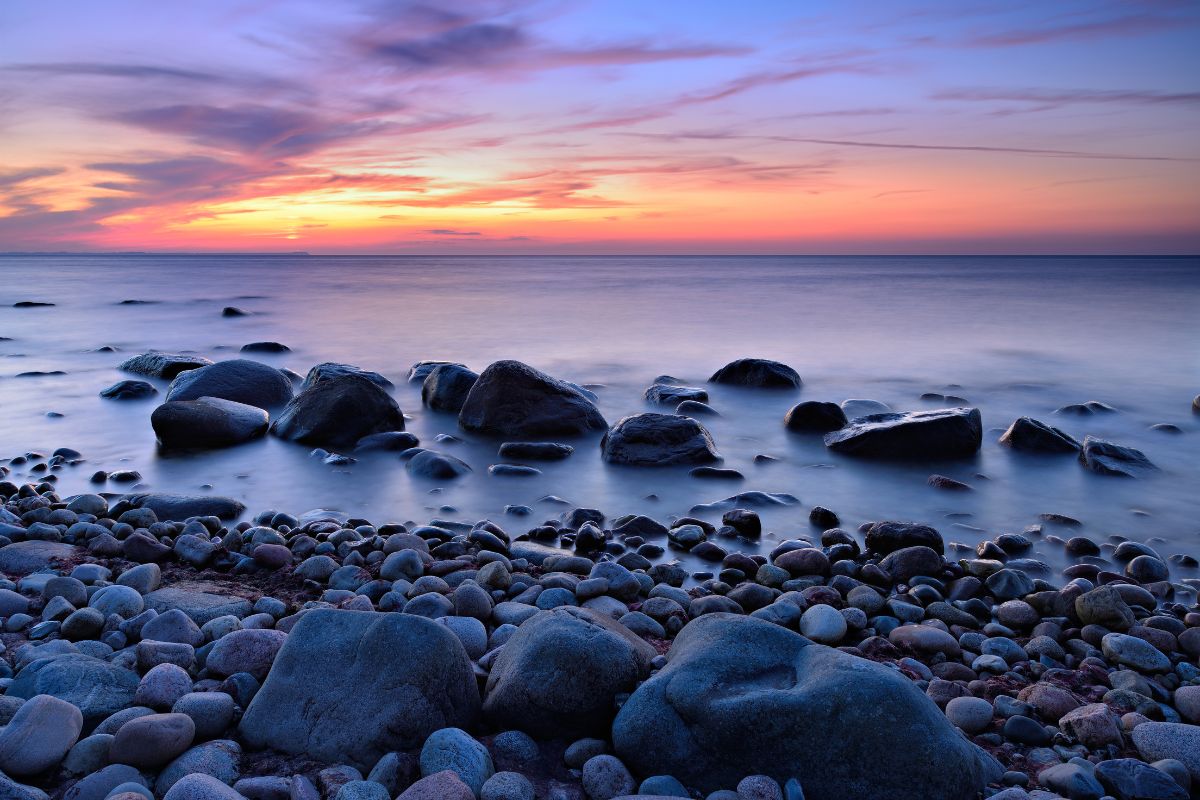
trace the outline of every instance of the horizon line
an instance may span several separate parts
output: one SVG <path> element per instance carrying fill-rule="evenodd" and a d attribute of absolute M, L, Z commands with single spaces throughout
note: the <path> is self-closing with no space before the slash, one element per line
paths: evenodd
<path fill-rule="evenodd" d="M 120 251 L 0 251 L 0 257 L 46 257 L 61 256 L 84 257 L 144 256 L 165 257 L 252 257 L 289 258 L 303 257 L 320 258 L 417 258 L 440 257 L 475 258 L 554 258 L 571 257 L 594 258 L 794 258 L 897 258 L 901 257 L 946 258 L 966 257 L 987 258 L 1200 258 L 1200 252 L 1159 253 L 1151 252 L 1089 253 L 1063 252 L 1019 252 L 1007 253 L 985 252 L 906 252 L 882 253 L 814 252 L 772 253 L 768 252 L 734 253 L 704 253 L 688 252 L 668 253 L 646 252 L 612 253 L 593 252 L 581 253 L 524 253 L 502 252 L 457 253 L 449 252 L 408 252 L 331 253 L 303 251 L 179 251 L 124 250 Z"/>

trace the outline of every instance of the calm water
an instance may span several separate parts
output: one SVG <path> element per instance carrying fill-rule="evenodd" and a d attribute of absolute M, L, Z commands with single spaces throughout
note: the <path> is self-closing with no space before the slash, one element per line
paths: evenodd
<path fill-rule="evenodd" d="M 0 457 L 70 445 L 84 453 L 88 465 L 61 473 L 63 493 L 82 492 L 93 469 L 137 468 L 151 489 L 229 493 L 257 509 L 340 509 L 378 521 L 492 517 L 510 530 L 523 530 L 530 521 L 502 517 L 506 503 L 532 504 L 538 521 L 561 511 L 537 500 L 550 494 L 609 513 L 683 514 L 693 505 L 751 489 L 795 494 L 802 505 L 763 512 L 776 540 L 810 532 L 806 513 L 816 503 L 836 510 L 847 527 L 875 518 L 931 521 L 950 539 L 966 542 L 1031 524 L 1042 511 L 1076 516 L 1094 538 L 1115 534 L 1162 543 L 1163 552 L 1200 554 L 1200 417 L 1190 413 L 1190 400 L 1200 389 L 1200 260 L 1193 258 L 981 258 L 723 257 L 701 258 L 0 256 L 0 337 L 0 415 Z M 258 359 L 302 373 L 321 360 L 343 361 L 381 372 L 398 384 L 395 394 L 422 443 L 452 452 L 476 468 L 472 475 L 441 487 L 413 478 L 394 455 L 377 455 L 337 470 L 308 457 L 308 448 L 271 439 L 199 456 L 159 457 L 148 418 L 155 403 L 104 401 L 96 393 L 124 376 L 115 365 L 146 349 L 194 351 L 214 359 L 235 357 L 241 344 L 263 340 L 283 341 L 293 352 Z M 595 385 L 608 420 L 647 409 L 641 391 L 663 372 L 696 386 L 726 361 L 749 355 L 780 359 L 800 371 L 805 387 L 795 394 L 708 387 L 720 417 L 706 421 L 728 465 L 747 475 L 740 485 L 691 479 L 686 468 L 651 470 L 606 466 L 598 457 L 598 437 L 576 442 L 577 454 L 533 479 L 491 477 L 496 445 L 458 432 L 454 417 L 423 410 L 418 385 L 404 383 L 409 365 L 421 359 L 460 360 L 478 371 L 498 358 L 516 358 L 572 381 Z M 780 420 L 800 399 L 872 398 L 902 410 L 932 407 L 919 395 L 948 388 L 982 410 L 986 430 L 983 450 L 973 460 L 933 465 L 878 464 L 828 454 L 818 438 L 786 433 Z M 1162 472 L 1139 481 L 1095 477 L 1068 458 L 1021 456 L 994 443 L 1000 432 L 1018 415 L 1035 416 L 1080 437 L 1089 432 L 1143 449 Z M 1094 399 L 1114 405 L 1120 413 L 1083 419 L 1053 415 L 1060 405 Z M 969 481 L 978 491 L 948 495 L 925 485 L 932 471 Z M 252 311 L 246 318 L 221 318 L 226 304 Z M 54 302 L 51 308 L 14 309 L 23 300 Z M 1182 436 L 1149 429 L 1154 423 L 1174 423 Z M 67 374 L 16 378 L 19 372 L 57 370 Z M 434 443 L 438 433 L 456 433 L 460 443 Z M 1060 558 L 1048 545 L 1038 552 L 1052 562 Z M 755 465 L 760 452 L 780 460 Z"/>

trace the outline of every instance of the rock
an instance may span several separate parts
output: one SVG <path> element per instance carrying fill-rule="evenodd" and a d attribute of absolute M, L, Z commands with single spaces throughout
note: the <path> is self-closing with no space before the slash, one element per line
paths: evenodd
<path fill-rule="evenodd" d="M 460 412 L 472 387 L 479 378 L 478 374 L 461 365 L 453 364 L 443 364 L 433 368 L 424 380 L 421 393 L 423 404 L 434 410 L 456 413 Z"/>
<path fill-rule="evenodd" d="M 168 764 L 161 772 L 155 782 L 156 795 L 168 794 L 174 786 L 193 774 L 202 774 L 216 780 L 225 785 L 232 785 L 239 777 L 242 749 L 237 742 L 230 740 L 216 740 L 192 747 Z"/>
<path fill-rule="evenodd" d="M 499 457 L 517 460 L 542 460 L 549 461 L 565 459 L 574 452 L 574 448 L 569 445 L 551 442 L 505 442 L 500 445 L 498 452 Z"/>
<path fill-rule="evenodd" d="M 629 770 L 619 759 L 611 755 L 598 755 L 591 758 L 582 766 L 582 786 L 589 800 L 612 800 L 620 796 L 629 795 L 637 790 L 637 784 Z"/>
<path fill-rule="evenodd" d="M 210 692 L 192 692 L 179 697 L 171 708 L 171 712 L 185 714 L 191 718 L 195 726 L 197 740 L 207 740 L 222 735 L 233 722 L 235 713 L 235 705 L 232 697 L 224 692 L 214 691 Z"/>
<path fill-rule="evenodd" d="M 39 695 L 50 695 L 73 705 L 82 712 L 85 723 L 89 728 L 102 719 L 130 705 L 136 693 L 139 679 L 135 672 L 97 658 L 78 653 L 65 653 L 60 655 L 35 660 L 20 670 L 7 691 L 8 696 L 29 699 Z"/>
<path fill-rule="evenodd" d="M 64 800 L 102 800 L 109 797 L 119 786 L 138 786 L 142 793 L 140 797 L 154 797 L 145 787 L 145 780 L 134 767 L 122 764 L 111 764 L 85 776 L 65 792 Z"/>
<path fill-rule="evenodd" d="M 1170 775 L 1138 760 L 1130 758 L 1124 758 L 1104 761 L 1096 765 L 1094 775 L 1106 792 L 1119 800 L 1187 800 L 1188 794 Z"/>
<path fill-rule="evenodd" d="M 419 439 L 412 433 L 400 431 L 390 431 L 376 434 L 371 434 L 360 439 L 355 446 L 355 451 L 372 451 L 403 452 L 419 445 Z"/>
<path fill-rule="evenodd" d="M 1060 795 L 1077 800 L 1099 800 L 1103 794 L 1103 788 L 1093 775 L 1090 769 L 1077 763 L 1060 763 L 1051 766 L 1041 771 L 1037 777 L 1040 783 Z"/>
<path fill-rule="evenodd" d="M 488 749 L 459 728 L 443 728 L 430 735 L 421 749 L 419 761 L 422 776 L 428 777 L 447 770 L 456 774 L 478 797 L 484 784 L 495 773 Z"/>
<path fill-rule="evenodd" d="M 63 562 L 71 559 L 81 552 L 71 545 L 58 542 L 33 540 L 12 543 L 0 547 L 0 573 L 16 576 L 26 575 L 31 573 L 47 571 L 53 568 L 56 563 Z"/>
<path fill-rule="evenodd" d="M 798 388 L 802 382 L 797 372 L 789 366 L 775 361 L 753 358 L 742 358 L 729 363 L 712 375 L 708 381 L 715 383 L 762 388 Z"/>
<path fill-rule="evenodd" d="M 584 608 L 562 607 L 538 613 L 523 623 L 500 652 L 488 678 L 483 709 L 488 722 L 501 728 L 515 728 L 542 738 L 575 737 L 606 732 L 615 713 L 614 700 L 619 693 L 632 691 L 657 652 L 617 622 Z"/>
<path fill-rule="evenodd" d="M 1137 477 L 1158 469 L 1140 450 L 1115 444 L 1088 435 L 1084 440 L 1079 457 L 1080 462 L 1086 467 L 1097 474 L 1122 477 Z"/>
<path fill-rule="evenodd" d="M 827 447 L 837 452 L 866 457 L 920 460 L 960 458 L 972 455 L 980 448 L 982 437 L 982 423 L 978 408 L 951 408 L 919 412 L 874 414 L 854 419 L 841 429 L 825 435 L 824 440 Z"/>
<path fill-rule="evenodd" d="M 265 679 L 277 654 L 289 636 L 282 631 L 269 629 L 247 629 L 230 632 L 215 642 L 206 659 L 205 666 L 210 672 L 220 677 L 225 677 L 238 673 L 249 673 L 260 681 Z"/>
<path fill-rule="evenodd" d="M 1094 703 L 1079 707 L 1064 714 L 1057 723 L 1060 728 L 1090 749 L 1099 749 L 1109 744 L 1120 744 L 1122 740 L 1120 722 L 1114 713 L 1103 703 Z"/>
<path fill-rule="evenodd" d="M 146 399 L 154 396 L 158 393 L 156 388 L 147 382 L 135 380 L 124 380 L 116 383 L 100 392 L 100 396 L 107 399 L 128 400 Z"/>
<path fill-rule="evenodd" d="M 971 696 L 954 697 L 946 704 L 945 713 L 948 720 L 969 735 L 976 735 L 983 732 L 990 726 L 994 713 L 992 704 L 985 699 Z"/>
<path fill-rule="evenodd" d="M 287 403 L 294 397 L 291 382 L 280 370 L 260 362 L 246 359 L 234 359 L 220 362 L 182 373 L 173 380 L 168 390 L 166 401 L 189 401 L 207 397 L 217 398 L 265 409 L 272 409 Z"/>
<path fill-rule="evenodd" d="M 182 372 L 210 365 L 212 361 L 204 357 L 182 354 L 175 354 L 152 351 L 124 361 L 118 368 L 124 371 L 167 380 L 173 379 Z"/>
<path fill-rule="evenodd" d="M 840 429 L 847 423 L 847 416 L 838 405 L 832 402 L 806 401 L 793 406 L 787 413 L 783 421 L 787 429 L 795 431 L 826 433 Z"/>
<path fill-rule="evenodd" d="M 242 795 L 219 780 L 208 775 L 200 773 L 194 773 L 185 776 L 176 781 L 164 796 L 162 800 L 247 800 Z"/>
<path fill-rule="evenodd" d="M 917 546 L 903 548 L 888 555 L 878 565 L 896 582 L 906 582 L 919 575 L 935 577 L 942 571 L 942 559 L 935 550 L 924 546 Z"/>
<path fill-rule="evenodd" d="M 372 381 L 358 374 L 346 374 L 319 380 L 303 389 L 285 408 L 271 426 L 272 433 L 281 438 L 306 444 L 334 447 L 350 447 L 367 435 L 404 429 L 403 415 L 395 400 Z"/>
<path fill-rule="evenodd" d="M 1085 625 L 1091 624 L 1098 625 L 1117 631 L 1126 631 L 1135 624 L 1135 618 L 1132 611 L 1116 588 L 1110 585 L 1105 585 L 1092 590 L 1076 598 L 1074 605 L 1075 613 Z"/>
<path fill-rule="evenodd" d="M 486 781 L 480 794 L 480 800 L 535 800 L 535 791 L 531 782 L 518 772 L 498 772 Z"/>
<path fill-rule="evenodd" d="M 845 797 L 917 800 L 933 797 L 955 800 L 971 799 L 1002 771 L 996 761 L 962 738 L 929 698 L 900 673 L 809 641 L 780 626 L 749 617 L 710 613 L 689 623 L 676 638 L 666 667 L 639 687 L 621 709 L 612 729 L 616 753 L 640 775 L 671 774 L 686 784 L 706 792 L 734 785 L 746 775 L 764 774 L 782 783 L 794 775 L 804 776 L 804 795 L 811 800 L 832 800 Z"/>
<path fill-rule="evenodd" d="M 396 800 L 475 800 L 475 795 L 469 787 L 454 773 L 450 771 L 444 771 L 424 778 L 414 783 L 396 798 Z"/>
<path fill-rule="evenodd" d="M 845 636 L 847 629 L 846 619 L 838 610 L 828 605 L 814 605 L 807 609 L 800 618 L 800 631 L 802 635 L 816 642 L 824 644 L 836 644 Z"/>
<path fill-rule="evenodd" d="M 145 508 L 153 511 L 160 521 L 181 521 L 198 516 L 214 516 L 224 519 L 234 519 L 246 509 L 243 503 L 231 498 L 218 496 L 198 495 L 194 496 L 164 493 L 138 493 L 125 495 L 116 508 Z"/>
<path fill-rule="evenodd" d="M 207 396 L 196 400 L 184 401 L 170 401 L 157 407 L 151 415 L 151 424 L 161 444 L 166 448 L 194 449 L 217 448 L 243 443 L 265 434 L 268 427 L 268 413 L 259 407 Z"/>
<path fill-rule="evenodd" d="M 1143 672 L 1169 672 L 1172 667 L 1170 659 L 1149 642 L 1139 638 L 1121 633 L 1108 633 L 1100 640 L 1104 655 L 1110 660 Z"/>
<path fill-rule="evenodd" d="M 20 784 L 0 772 L 0 799 L 5 800 L 47 800 L 49 795 L 35 787 Z"/>
<path fill-rule="evenodd" d="M 1014 421 L 1000 438 L 999 442 L 1015 450 L 1036 453 L 1074 453 L 1080 450 L 1080 443 L 1059 429 L 1028 417 L 1021 417 Z"/>
<path fill-rule="evenodd" d="M 601 442 L 602 458 L 609 463 L 650 466 L 661 466 L 683 464 L 691 465 L 709 463 L 720 459 L 710 434 L 705 427 L 695 420 L 687 417 L 654 413 L 643 413 L 625 417 L 617 422 L 604 436 Z"/>
<path fill-rule="evenodd" d="M 703 389 L 699 388 L 674 385 L 656 382 L 645 390 L 644 399 L 653 404 L 666 405 L 676 405 L 682 401 L 708 402 L 708 393 Z"/>
<path fill-rule="evenodd" d="M 367 768 L 388 752 L 416 748 L 434 731 L 447 727 L 470 728 L 479 712 L 479 695 L 471 665 L 458 639 L 445 627 L 425 618 L 406 614 L 382 614 L 326 609 L 309 610 L 292 629 L 269 674 L 239 725 L 246 743 Z"/>
<path fill-rule="evenodd" d="M 867 551 L 885 555 L 904 548 L 919 546 L 930 548 L 940 555 L 944 554 L 944 545 L 942 537 L 937 530 L 929 526 L 916 523 L 892 521 L 876 522 L 868 529 L 865 540 Z"/>
<path fill-rule="evenodd" d="M 1179 723 L 1157 722 L 1142 722 L 1134 728 L 1131 735 L 1134 745 L 1144 760 L 1151 762 L 1163 759 L 1174 759 L 1183 763 L 1187 768 L 1193 782 L 1200 780 L 1200 726 L 1188 725 Z"/>
<path fill-rule="evenodd" d="M 160 663 L 150 669 L 142 678 L 134 699 L 134 704 L 161 710 L 170 710 L 177 700 L 190 692 L 192 688 L 192 681 L 187 671 L 181 667 L 170 663 Z"/>
<path fill-rule="evenodd" d="M 167 764 L 189 748 L 195 736 L 195 727 L 191 718 L 183 714 L 167 713 L 148 715 L 131 720 L 118 728 L 110 749 L 110 759 L 115 763 L 122 763 L 143 769 L 153 769 Z"/>
<path fill-rule="evenodd" d="M 459 425 L 465 429 L 498 436 L 521 437 L 581 435 L 606 428 L 607 424 L 593 401 L 575 385 L 553 378 L 519 361 L 496 361 L 486 368 L 470 391 L 459 416 Z"/>
<path fill-rule="evenodd" d="M 205 592 L 185 583 L 159 589 L 144 596 L 145 606 L 163 614 L 173 609 L 182 610 L 197 626 L 202 626 L 206 623 L 221 616 L 231 615 L 240 618 L 248 616 L 252 611 L 252 605 L 246 600 L 240 597 L 220 595 Z"/>
<path fill-rule="evenodd" d="M 76 706 L 49 695 L 37 695 L 23 703 L 9 722 L 0 731 L 0 771 L 11 776 L 29 776 L 43 772 L 60 763 L 78 739 L 83 727 L 83 716 Z M 4 796 L 0 789 L 0 797 Z"/>
<path fill-rule="evenodd" d="M 394 384 L 381 374 L 352 365 L 332 362 L 324 362 L 311 368 L 304 379 L 301 389 L 307 389 L 323 381 L 347 375 L 355 375 L 365 378 L 379 387 L 386 390 L 394 389 Z"/>
<path fill-rule="evenodd" d="M 463 461 L 451 455 L 431 450 L 422 450 L 406 461 L 406 469 L 409 473 L 422 477 L 443 480 L 451 479 L 465 475 L 472 471 L 470 466 Z"/>

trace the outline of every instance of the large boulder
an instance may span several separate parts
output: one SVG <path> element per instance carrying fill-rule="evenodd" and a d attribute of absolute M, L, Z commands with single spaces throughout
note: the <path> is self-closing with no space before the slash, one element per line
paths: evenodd
<path fill-rule="evenodd" d="M 906 677 L 873 662 L 813 642 L 784 627 L 750 617 L 717 613 L 699 617 L 683 628 L 672 646 L 667 666 L 637 689 L 617 714 L 612 736 L 617 755 L 641 777 L 668 774 L 705 793 L 736 785 L 746 775 L 767 774 L 781 783 L 799 776 L 807 800 L 928 800 L 970 800 L 1003 771 L 997 762 L 959 734 L 934 703 Z"/>
<path fill-rule="evenodd" d="M 1080 462 L 1091 471 L 1101 475 L 1124 477 L 1137 477 L 1158 469 L 1140 450 L 1120 445 L 1091 436 L 1086 436 L 1082 445 L 1079 456 Z"/>
<path fill-rule="evenodd" d="M 720 369 L 710 377 L 709 382 L 761 388 L 795 388 L 800 386 L 802 382 L 798 373 L 789 366 L 772 360 L 752 358 L 743 358 L 731 362 Z"/>
<path fill-rule="evenodd" d="M 796 405 L 789 410 L 784 418 L 784 422 L 787 429 L 795 431 L 823 433 L 840 429 L 847 423 L 847 418 L 841 407 L 832 402 L 812 401 L 806 401 Z"/>
<path fill-rule="evenodd" d="M 391 390 L 395 385 L 381 374 L 352 365 L 333 362 L 324 362 L 311 368 L 307 374 L 301 388 L 305 390 L 322 381 L 351 374 L 364 377 L 381 388 Z"/>
<path fill-rule="evenodd" d="M 174 610 L 180 611 L 189 617 L 196 625 L 201 626 L 215 618 L 229 615 L 242 618 L 252 613 L 253 605 L 247 600 L 237 596 L 222 595 L 204 591 L 205 585 L 201 584 L 193 585 L 185 583 L 180 583 L 172 586 L 152 591 L 144 596 L 145 607 L 161 614 Z"/>
<path fill-rule="evenodd" d="M 523 622 L 501 651 L 489 675 L 483 709 L 487 720 L 499 729 L 519 729 L 540 738 L 605 736 L 615 714 L 615 697 L 633 690 L 657 652 L 623 625 L 586 608 L 561 607 L 540 612 Z"/>
<path fill-rule="evenodd" d="M 303 389 L 285 408 L 271 426 L 272 433 L 281 438 L 308 444 L 335 447 L 351 447 L 361 438 L 370 434 L 404 430 L 403 415 L 395 400 L 376 384 L 359 374 L 345 374 L 319 380 Z"/>
<path fill-rule="evenodd" d="M 269 414 L 259 406 L 213 397 L 203 397 L 195 400 L 169 401 L 157 407 L 151 415 L 151 424 L 160 443 L 166 448 L 191 449 L 219 448 L 249 441 L 267 433 Z"/>
<path fill-rule="evenodd" d="M 459 364 L 443 364 L 437 366 L 429 372 L 422 385 L 422 403 L 433 410 L 457 413 L 461 410 L 471 389 L 479 377 L 477 373 Z"/>
<path fill-rule="evenodd" d="M 465 429 L 499 436 L 522 437 L 580 435 L 605 429 L 607 424 L 594 402 L 578 387 L 550 376 L 516 360 L 501 360 L 488 366 L 472 387 L 459 414 L 459 425 Z"/>
<path fill-rule="evenodd" d="M 182 372 L 210 365 L 212 361 L 204 357 L 192 355 L 152 351 L 128 359 L 118 366 L 120 370 L 142 375 L 169 380 L 173 379 Z"/>
<path fill-rule="evenodd" d="M 1080 443 L 1058 428 L 1028 417 L 1021 417 L 1014 421 L 1000 438 L 999 442 L 1015 450 L 1036 453 L 1074 453 L 1079 451 Z"/>
<path fill-rule="evenodd" d="M 415 615 L 317 609 L 305 613 L 288 636 L 263 685 L 248 708 L 239 726 L 244 740 L 254 748 L 268 747 L 329 762 L 349 763 L 363 770 L 369 769 L 386 753 L 419 747 L 432 732 L 447 727 L 471 728 L 479 714 L 480 698 L 472 666 L 459 640 L 447 627 Z"/>
<path fill-rule="evenodd" d="M 29 540 L 10 544 L 0 547 L 0 573 L 17 576 L 48 570 L 57 563 L 67 561 L 82 552 L 70 544 L 39 540 Z"/>
<path fill-rule="evenodd" d="M 872 414 L 854 419 L 842 429 L 826 434 L 824 440 L 827 447 L 835 451 L 858 456 L 920 460 L 967 457 L 978 451 L 982 440 L 982 426 L 980 412 L 973 408 L 948 408 L 921 412 Z"/>
<path fill-rule="evenodd" d="M 167 401 L 195 400 L 204 397 L 214 397 L 267 409 L 282 406 L 292 399 L 293 392 L 290 380 L 279 370 L 263 363 L 246 359 L 232 359 L 182 373 L 173 380 L 167 394 Z"/>
<path fill-rule="evenodd" d="M 89 727 L 104 718 L 132 704 L 139 682 L 137 673 L 106 661 L 79 653 L 65 653 L 35 660 L 20 670 L 6 692 L 8 696 L 29 699 L 39 695 L 49 695 L 72 704 L 82 712 L 85 723 Z"/>
<path fill-rule="evenodd" d="M 895 521 L 880 521 L 871 525 L 866 534 L 865 541 L 867 551 L 886 555 L 904 548 L 916 546 L 924 546 L 935 550 L 939 555 L 944 553 L 944 544 L 942 536 L 936 529 L 919 523 Z"/>
<path fill-rule="evenodd" d="M 710 433 L 701 423 L 689 417 L 649 412 L 623 417 L 605 434 L 601 442 L 602 458 L 609 463 L 653 466 L 706 464 L 720 459 Z"/>
<path fill-rule="evenodd" d="M 132 493 L 124 496 L 112 510 L 112 516 L 116 517 L 128 509 L 143 508 L 153 511 L 159 521 L 182 521 L 195 516 L 215 516 L 222 519 L 234 519 L 245 510 L 244 504 L 232 498 L 213 495 L 183 495 L 167 493 Z"/>

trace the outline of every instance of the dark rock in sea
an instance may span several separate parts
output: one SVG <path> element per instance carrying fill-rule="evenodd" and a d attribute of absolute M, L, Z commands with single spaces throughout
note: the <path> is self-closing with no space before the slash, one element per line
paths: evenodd
<path fill-rule="evenodd" d="M 152 351 L 131 358 L 125 361 L 119 366 L 121 370 L 147 376 L 169 380 L 174 378 L 182 372 L 210 365 L 212 361 L 206 358 L 199 356 Z"/>
<path fill-rule="evenodd" d="M 1093 400 L 1083 403 L 1071 404 L 1058 408 L 1054 413 L 1059 414 L 1077 416 L 1089 416 L 1100 413 L 1114 413 L 1118 410 L 1109 405 L 1102 402 Z"/>
<path fill-rule="evenodd" d="M 373 451 L 402 452 L 419 446 L 419 438 L 413 433 L 402 431 L 389 431 L 381 433 L 370 434 L 359 439 L 355 446 L 355 450 L 360 452 Z"/>
<path fill-rule="evenodd" d="M 1138 477 L 1152 471 L 1158 470 L 1156 466 L 1139 450 L 1096 438 L 1088 435 L 1083 442 L 1079 457 L 1081 463 L 1096 474 L 1125 477 Z"/>
<path fill-rule="evenodd" d="M 100 392 L 100 396 L 108 399 L 127 400 L 147 399 L 154 396 L 158 393 L 156 388 L 147 382 L 135 380 L 124 380 L 116 383 Z"/>
<path fill-rule="evenodd" d="M 1158 423 L 1150 426 L 1150 430 L 1171 435 L 1179 435 L 1183 433 L 1183 430 L 1177 425 L 1169 423 Z"/>
<path fill-rule="evenodd" d="M 347 763 L 365 771 L 386 754 L 420 747 L 432 732 L 449 727 L 470 729 L 479 715 L 480 697 L 472 666 L 458 638 L 446 626 L 412 614 L 384 614 L 328 609 L 307 610 L 288 636 L 263 685 L 247 709 L 238 728 L 247 744 L 256 748 L 266 747 L 336 763 Z"/>
<path fill-rule="evenodd" d="M 524 465 L 504 464 L 495 464 L 488 467 L 488 473 L 495 476 L 508 477 L 534 477 L 542 474 L 541 470 L 536 468 Z"/>
<path fill-rule="evenodd" d="M 218 448 L 239 444 L 264 435 L 268 427 L 269 415 L 264 409 L 255 406 L 215 397 L 202 397 L 195 400 L 169 401 L 157 407 L 151 415 L 151 424 L 161 444 L 166 448 L 193 449 Z"/>
<path fill-rule="evenodd" d="M 779 362 L 764 359 L 744 358 L 728 363 L 709 378 L 710 382 L 760 388 L 795 388 L 800 386 L 802 382 L 798 373 L 790 367 Z"/>
<path fill-rule="evenodd" d="M 26 371 L 17 373 L 15 377 L 20 378 L 31 378 L 53 376 L 62 376 L 68 374 L 64 371 L 60 370 L 53 370 L 51 371 Z"/>
<path fill-rule="evenodd" d="M 663 383 L 655 383 L 645 390 L 644 397 L 649 403 L 664 405 L 675 405 L 684 401 L 694 401 L 704 403 L 708 402 L 708 394 L 704 389 Z"/>
<path fill-rule="evenodd" d="M 821 506 L 815 506 L 810 510 L 809 521 L 813 526 L 823 530 L 827 530 L 835 528 L 839 525 L 840 521 L 836 513 L 831 510 Z"/>
<path fill-rule="evenodd" d="M 900 672 L 816 643 L 784 627 L 753 618 L 716 613 L 695 618 L 677 635 L 666 667 L 638 688 L 620 710 L 612 729 L 616 753 L 638 776 L 670 775 L 704 793 L 735 785 L 747 775 L 767 775 L 782 783 L 801 775 L 807 800 L 839 800 L 847 797 L 898 800 L 969 800 L 1003 772 L 997 762 L 959 734 L 933 702 Z"/>
<path fill-rule="evenodd" d="M 506 360 L 493 363 L 485 369 L 470 391 L 459 415 L 459 423 L 464 429 L 498 436 L 521 437 L 580 435 L 605 429 L 607 424 L 594 402 L 576 386 L 552 377 L 518 361 Z"/>
<path fill-rule="evenodd" d="M 311 368 L 305 377 L 302 389 L 306 389 L 325 380 L 350 374 L 357 375 L 365 378 L 381 388 L 390 390 L 394 387 L 393 383 L 379 373 L 365 370 L 353 365 L 331 362 L 324 362 Z"/>
<path fill-rule="evenodd" d="M 288 403 L 294 397 L 290 380 L 278 370 L 263 363 L 246 359 L 234 359 L 219 362 L 182 373 L 172 381 L 165 398 L 169 401 L 187 401 L 207 397 L 224 399 L 265 409 L 271 409 Z"/>
<path fill-rule="evenodd" d="M 924 546 L 932 549 L 939 555 L 944 554 L 944 543 L 941 534 L 935 529 L 929 526 L 917 523 L 894 521 L 881 521 L 873 524 L 868 530 L 865 537 L 866 551 L 885 555 L 900 549 L 916 546 Z"/>
<path fill-rule="evenodd" d="M 966 457 L 978 451 L 982 438 L 982 425 L 979 410 L 972 408 L 955 408 L 920 412 L 874 414 L 852 420 L 845 428 L 824 435 L 825 445 L 835 451 L 857 456 L 900 459 L 927 460 Z"/>
<path fill-rule="evenodd" d="M 759 491 L 752 491 L 737 494 L 721 500 L 692 506 L 689 512 L 698 513 L 710 511 L 722 511 L 739 507 L 753 507 L 758 508 L 765 507 L 791 505 L 799 503 L 799 499 L 792 495 L 784 493 L 767 493 Z"/>
<path fill-rule="evenodd" d="M 241 352 L 254 353 L 282 353 L 291 352 L 291 348 L 281 343 L 272 341 L 263 341 L 248 343 L 239 348 Z"/>
<path fill-rule="evenodd" d="M 248 316 L 249 312 L 234 306 L 230 306 L 222 308 L 222 317 L 228 318 Z"/>
<path fill-rule="evenodd" d="M 359 374 L 349 373 L 320 379 L 306 386 L 283 410 L 271 427 L 271 432 L 281 438 L 306 444 L 334 447 L 350 447 L 367 435 L 404 429 L 403 415 L 395 400 L 374 382 Z"/>
<path fill-rule="evenodd" d="M 720 416 L 720 414 L 716 409 L 704 402 L 692 400 L 685 400 L 676 405 L 675 414 L 690 416 Z"/>
<path fill-rule="evenodd" d="M 446 365 L 457 366 L 465 368 L 465 365 L 456 362 L 433 360 L 418 361 L 411 367 L 407 377 L 408 382 L 419 382 L 423 383 L 429 373 L 439 366 Z"/>
<path fill-rule="evenodd" d="M 927 483 L 932 487 L 944 490 L 957 491 L 972 491 L 973 487 L 966 483 L 941 474 L 932 474 L 927 479 Z"/>
<path fill-rule="evenodd" d="M 457 413 L 461 410 L 471 389 L 479 378 L 478 374 L 467 368 L 456 364 L 442 364 L 432 369 L 423 382 L 421 394 L 424 405 L 433 410 Z"/>
<path fill-rule="evenodd" d="M 733 469 L 712 467 L 708 466 L 700 466 L 694 468 L 689 471 L 689 475 L 696 478 L 715 480 L 744 480 L 744 475 L 740 472 Z"/>
<path fill-rule="evenodd" d="M 50 302 L 32 301 L 18 301 L 11 307 L 24 309 L 31 308 L 52 307 L 56 305 Z"/>
<path fill-rule="evenodd" d="M 1000 438 L 999 442 L 1019 451 L 1045 453 L 1074 453 L 1079 451 L 1080 443 L 1059 429 L 1028 417 L 1021 417 L 1014 421 Z"/>
<path fill-rule="evenodd" d="M 194 496 L 165 493 L 135 493 L 124 495 L 112 508 L 110 513 L 114 517 L 118 517 L 127 510 L 134 508 L 144 508 L 153 511 L 160 521 L 182 521 L 194 516 L 215 516 L 221 519 L 234 519 L 245 510 L 245 506 L 239 501 L 229 497 L 201 495 Z"/>
<path fill-rule="evenodd" d="M 1200 393 L 1193 398 L 1191 406 L 1193 413 L 1200 414 Z"/>
<path fill-rule="evenodd" d="M 500 457 L 518 460 L 538 460 L 549 461 L 565 459 L 574 452 L 574 447 L 565 444 L 550 442 L 505 442 L 500 445 L 498 452 Z"/>
<path fill-rule="evenodd" d="M 842 401 L 840 407 L 848 420 L 853 420 L 864 416 L 891 412 L 892 408 L 886 404 L 877 400 L 855 398 Z"/>
<path fill-rule="evenodd" d="M 841 408 L 833 402 L 806 401 L 792 407 L 787 413 L 784 419 L 785 425 L 789 430 L 822 433 L 838 430 L 847 423 L 847 417 Z"/>
<path fill-rule="evenodd" d="M 687 417 L 654 413 L 643 413 L 622 418 L 605 434 L 601 442 L 602 459 L 610 463 L 649 466 L 661 466 L 683 464 L 702 464 L 720 460 L 711 436 L 700 423 Z"/>
<path fill-rule="evenodd" d="M 406 464 L 406 469 L 412 474 L 423 477 L 442 480 L 456 478 L 471 472 L 471 467 L 461 460 L 453 456 L 431 450 L 422 450 L 411 457 Z"/>
<path fill-rule="evenodd" d="M 500 729 L 518 729 L 535 736 L 547 738 L 571 738 L 606 735 L 615 714 L 616 696 L 632 691 L 647 672 L 656 651 L 620 623 L 585 608 L 561 607 L 538 613 L 522 624 L 501 651 L 488 678 L 483 709 L 487 721 Z"/>

